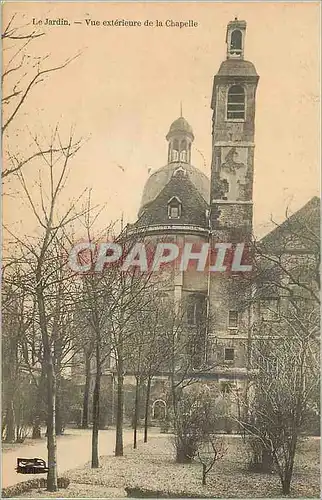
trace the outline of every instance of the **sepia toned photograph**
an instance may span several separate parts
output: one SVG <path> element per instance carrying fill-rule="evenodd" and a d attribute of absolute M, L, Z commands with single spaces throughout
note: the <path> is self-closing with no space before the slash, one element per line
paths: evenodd
<path fill-rule="evenodd" d="M 232 2 L 103 2 L 9 1 L 2 4 L 2 256 L 1 346 L 2 498 L 272 498 L 320 498 L 320 84 L 321 5 L 314 1 Z"/>

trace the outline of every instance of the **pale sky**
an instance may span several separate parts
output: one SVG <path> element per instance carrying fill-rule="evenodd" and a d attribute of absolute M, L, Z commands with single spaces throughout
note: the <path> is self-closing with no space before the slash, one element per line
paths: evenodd
<path fill-rule="evenodd" d="M 167 163 L 167 145 L 165 137 L 171 124 L 180 114 L 180 100 L 183 104 L 183 114 L 193 128 L 195 137 L 191 163 L 210 176 L 211 150 L 211 111 L 210 106 L 213 78 L 226 54 L 225 36 L 227 23 L 236 16 L 247 21 L 245 59 L 253 61 L 260 77 L 257 94 L 255 144 L 254 227 L 256 235 L 264 235 L 272 226 L 268 223 L 271 216 L 278 222 L 284 219 L 286 209 L 297 210 L 319 191 L 320 151 L 319 109 L 320 83 L 320 55 L 319 51 L 320 3 L 145 3 L 10 3 L 3 6 L 3 23 L 16 11 L 25 21 L 66 18 L 72 25 L 42 27 L 47 34 L 32 44 L 32 56 L 50 55 L 48 63 L 57 65 L 81 50 L 83 54 L 63 70 L 54 74 L 34 89 L 17 122 L 19 146 L 22 150 L 30 141 L 29 133 L 45 133 L 59 121 L 65 134 L 73 123 L 78 135 L 88 139 L 73 161 L 65 199 L 75 197 L 85 186 L 92 187 L 92 198 L 97 204 L 106 203 L 106 222 L 120 218 L 122 211 L 126 221 L 135 221 L 148 169 L 156 170 Z M 85 26 L 85 18 L 103 21 L 112 19 L 196 21 L 199 26 L 194 28 Z M 4 206 L 5 220 L 22 220 L 21 197 L 5 197 Z M 33 179 L 34 172 L 31 165 L 25 169 L 25 176 Z M 206 160 L 205 168 L 202 154 Z"/>

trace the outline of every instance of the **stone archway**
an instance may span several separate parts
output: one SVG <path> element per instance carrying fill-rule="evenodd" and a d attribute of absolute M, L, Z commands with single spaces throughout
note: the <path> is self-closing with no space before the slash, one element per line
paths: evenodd
<path fill-rule="evenodd" d="M 165 401 L 161 399 L 158 399 L 153 402 L 152 407 L 152 419 L 159 420 L 163 420 L 166 418 L 167 410 L 167 405 Z"/>

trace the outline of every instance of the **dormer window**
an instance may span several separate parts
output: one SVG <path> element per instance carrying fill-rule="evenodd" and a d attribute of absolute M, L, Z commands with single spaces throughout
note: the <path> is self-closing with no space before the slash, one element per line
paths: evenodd
<path fill-rule="evenodd" d="M 229 88 L 228 92 L 227 103 L 227 120 L 235 120 L 239 121 L 241 120 L 245 120 L 245 92 L 244 88 L 240 85 L 234 85 Z"/>
<path fill-rule="evenodd" d="M 170 206 L 169 217 L 172 219 L 181 217 L 180 216 L 179 207 L 177 206 Z"/>
<path fill-rule="evenodd" d="M 181 202 L 178 197 L 174 197 L 170 199 L 168 203 L 168 215 L 169 219 L 179 219 L 181 216 L 182 206 Z"/>

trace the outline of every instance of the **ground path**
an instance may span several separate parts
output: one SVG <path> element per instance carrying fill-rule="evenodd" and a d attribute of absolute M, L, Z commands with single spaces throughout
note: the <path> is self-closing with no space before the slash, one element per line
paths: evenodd
<path fill-rule="evenodd" d="M 67 470 L 83 465 L 91 459 L 91 430 L 75 429 L 66 429 L 64 436 L 57 436 L 57 453 L 58 473 L 60 477 Z M 13 449 L 3 450 L 2 457 L 2 488 L 13 485 L 19 482 L 34 478 L 43 477 L 47 476 L 44 474 L 27 475 L 21 474 L 17 474 L 15 470 L 17 457 L 22 457 L 31 458 L 38 457 L 47 460 L 47 447 L 46 438 L 39 440 L 28 440 L 28 444 L 15 445 Z M 115 446 L 115 429 L 99 431 L 99 455 L 113 455 Z M 127 428 L 124 432 L 124 446 L 130 444 L 133 439 L 133 431 Z M 139 441 L 143 440 L 140 429 L 139 436 Z M 154 428 L 151 433 L 155 434 Z"/>

